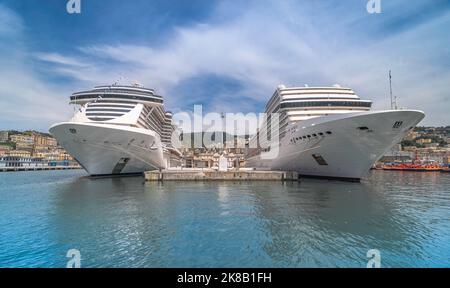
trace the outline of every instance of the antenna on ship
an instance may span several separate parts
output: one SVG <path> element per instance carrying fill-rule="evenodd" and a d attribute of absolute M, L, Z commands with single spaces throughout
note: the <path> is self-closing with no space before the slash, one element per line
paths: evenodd
<path fill-rule="evenodd" d="M 136 80 L 135 80 L 132 85 L 132 86 L 137 87 L 143 87 L 141 83 L 140 83 Z"/>
<path fill-rule="evenodd" d="M 389 70 L 389 78 L 390 92 L 391 108 L 393 110 L 397 110 L 397 98 L 395 95 L 393 98 L 392 87 L 392 79 L 391 70 Z"/>
<path fill-rule="evenodd" d="M 117 86 L 122 79 L 123 78 L 122 75 L 119 75 L 119 78 L 114 82 L 112 86 Z"/>

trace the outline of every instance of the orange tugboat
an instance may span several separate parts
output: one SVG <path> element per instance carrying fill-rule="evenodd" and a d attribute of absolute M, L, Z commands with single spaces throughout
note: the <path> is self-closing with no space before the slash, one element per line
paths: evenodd
<path fill-rule="evenodd" d="M 426 172 L 438 172 L 443 170 L 443 167 L 439 165 L 434 162 L 425 162 L 421 161 L 416 153 L 414 161 L 410 163 L 392 163 L 383 165 L 382 168 L 384 170 L 405 171 Z"/>
<path fill-rule="evenodd" d="M 406 163 L 402 163 L 400 164 L 390 164 L 384 165 L 382 166 L 383 170 L 407 171 L 424 172 L 438 172 L 442 170 L 442 167 L 434 164 L 422 164 Z"/>
<path fill-rule="evenodd" d="M 444 167 L 439 171 L 446 173 L 450 173 L 450 167 Z"/>

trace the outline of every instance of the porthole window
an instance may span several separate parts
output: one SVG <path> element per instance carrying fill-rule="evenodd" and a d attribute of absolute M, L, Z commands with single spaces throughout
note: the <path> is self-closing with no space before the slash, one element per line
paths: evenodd
<path fill-rule="evenodd" d="M 331 131 L 327 131 L 326 134 L 331 135 L 333 133 Z"/>

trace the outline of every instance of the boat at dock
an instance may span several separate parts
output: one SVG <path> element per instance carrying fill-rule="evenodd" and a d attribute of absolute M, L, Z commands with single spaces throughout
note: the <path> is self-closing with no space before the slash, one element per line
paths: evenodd
<path fill-rule="evenodd" d="M 435 161 L 431 161 L 428 159 L 421 159 L 416 151 L 414 159 L 410 161 L 406 162 L 398 162 L 386 163 L 380 166 L 382 170 L 393 171 L 403 171 L 424 172 L 437 172 L 441 171 L 446 168 L 442 164 Z"/>
<path fill-rule="evenodd" d="M 446 173 L 450 173 L 450 167 L 444 167 L 439 171 Z"/>
<path fill-rule="evenodd" d="M 250 141 L 247 156 L 247 167 L 266 170 L 296 171 L 303 176 L 326 178 L 334 178 L 353 181 L 358 181 L 366 175 L 375 162 L 379 159 L 397 143 L 426 116 L 422 111 L 414 110 L 397 110 L 371 111 L 372 102 L 368 100 L 362 100 L 351 88 L 344 88 L 337 85 L 330 87 L 287 87 L 280 85 L 267 103 L 265 112 L 268 118 Z M 279 116 L 277 121 L 274 115 Z"/>
<path fill-rule="evenodd" d="M 405 171 L 424 172 L 438 172 L 442 170 L 443 169 L 441 166 L 432 164 L 410 164 L 403 163 L 399 164 L 391 164 L 383 165 L 382 168 L 383 170 L 396 171 Z"/>
<path fill-rule="evenodd" d="M 173 166 L 179 166 L 181 162 L 181 153 L 177 148 L 179 144 L 179 130 L 172 122 L 172 113 L 164 109 L 163 98 L 155 93 L 153 89 L 145 88 L 136 83 L 130 86 L 116 85 L 94 87 L 92 90 L 74 93 L 70 98 L 70 103 L 78 106 L 71 120 L 53 125 L 50 129 L 50 133 L 55 137 L 60 145 L 92 176 L 109 175 L 118 175 L 142 173 L 147 170 L 164 169 Z"/>

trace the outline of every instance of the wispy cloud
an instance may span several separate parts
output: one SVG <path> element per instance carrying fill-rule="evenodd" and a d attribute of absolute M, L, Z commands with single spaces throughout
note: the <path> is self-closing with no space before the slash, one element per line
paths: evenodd
<path fill-rule="evenodd" d="M 74 58 L 65 56 L 57 53 L 36 53 L 36 58 L 42 61 L 43 61 L 54 64 L 67 66 L 82 67 L 88 67 L 91 66 L 87 63 L 81 61 Z"/>
<path fill-rule="evenodd" d="M 52 85 L 41 79 L 33 70 L 30 64 L 28 55 L 29 51 L 24 47 L 23 40 L 23 21 L 15 12 L 9 9 L 4 6 L 0 5 L 0 36 L 2 45 L 0 45 L 0 64 L 2 68 L 0 71 L 0 128 L 17 128 L 21 129 L 30 128 L 43 128 L 42 122 L 46 124 L 59 120 L 67 114 L 68 107 L 66 99 L 60 97 L 60 93 L 64 93 L 64 88 L 59 85 Z"/>
<path fill-rule="evenodd" d="M 24 24 L 20 16 L 19 16 L 15 13 L 6 7 L 4 5 L 0 4 L 0 35 L 3 39 L 10 36 L 14 36 L 16 35 L 18 31 L 22 31 L 24 27 Z"/>
<path fill-rule="evenodd" d="M 67 88 L 82 89 L 95 85 L 114 82 L 122 76 L 128 82 L 135 80 L 154 88 L 165 97 L 168 108 L 175 111 L 191 109 L 193 104 L 204 104 L 207 110 L 246 112 L 260 112 L 278 84 L 295 85 L 331 85 L 336 83 L 354 88 L 362 97 L 374 100 L 376 109 L 388 108 L 388 92 L 387 71 L 392 68 L 394 77 L 394 91 L 399 97 L 401 106 L 426 110 L 428 124 L 448 124 L 447 108 L 449 100 L 448 90 L 450 55 L 449 50 L 450 44 L 444 28 L 450 25 L 450 16 L 448 5 L 441 5 L 442 11 L 432 13 L 426 10 L 419 21 L 413 19 L 420 9 L 431 9 L 421 1 L 409 2 L 409 6 L 401 5 L 401 1 L 391 1 L 383 7 L 383 14 L 370 16 L 365 10 L 365 4 L 355 0 L 346 2 L 326 1 L 299 2 L 295 1 L 251 1 L 240 4 L 220 1 L 205 21 L 165 29 L 165 35 L 161 35 L 161 41 L 154 37 L 144 38 L 139 41 L 91 41 L 70 51 L 28 51 L 22 46 L 22 51 L 40 63 L 39 67 L 50 77 L 63 77 L 70 80 L 72 85 L 59 87 L 54 91 L 46 91 L 46 96 L 60 94 L 57 103 L 61 103 L 62 91 Z M 21 71 L 31 79 L 47 89 L 52 87 L 31 71 Z M 401 30 L 390 27 L 399 21 L 403 24 Z M 21 27 L 20 21 L 16 21 L 16 26 Z"/>

